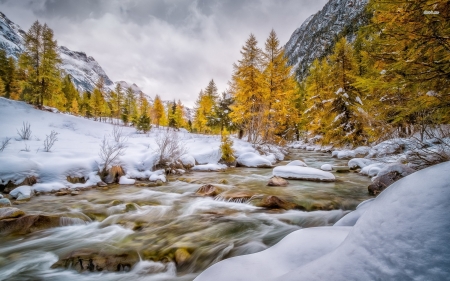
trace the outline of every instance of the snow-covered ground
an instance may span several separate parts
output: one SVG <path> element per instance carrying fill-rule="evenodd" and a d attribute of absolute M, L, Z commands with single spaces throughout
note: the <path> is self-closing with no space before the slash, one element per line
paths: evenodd
<path fill-rule="evenodd" d="M 321 227 L 302 229 L 290 234 L 273 247 L 259 253 L 227 259 L 212 266 L 194 280 L 200 281 L 207 280 L 250 280 L 405 280 L 447 280 L 450 275 L 450 221 L 447 216 L 450 210 L 450 161 L 417 172 L 398 181 L 389 187 L 376 198 L 361 203 L 355 211 L 350 213 L 339 221 L 332 227 Z"/>
<path fill-rule="evenodd" d="M 27 103 L 0 98 L 0 144 L 7 138 L 11 138 L 10 143 L 0 154 L 0 184 L 5 184 L 9 181 L 18 184 L 28 177 L 35 176 L 39 182 L 31 187 L 36 191 L 50 191 L 68 187 L 73 188 L 94 185 L 101 180 L 97 174 L 103 163 L 99 155 L 101 143 L 104 137 L 111 144 L 116 143 L 112 135 L 113 125 L 70 115 L 37 110 Z M 134 127 L 121 127 L 124 135 L 126 149 L 124 154 L 116 164 L 120 165 L 126 173 L 125 177 L 121 178 L 121 183 L 131 184 L 130 178 L 148 178 L 165 180 L 160 171 L 153 171 L 157 161 L 157 147 L 156 139 L 168 130 L 164 128 L 152 128 L 148 134 L 137 133 Z M 186 147 L 187 154 L 182 157 L 181 161 L 190 165 L 195 164 L 194 170 L 198 171 L 217 170 L 223 169 L 224 165 L 218 164 L 221 156 L 220 151 L 220 136 L 213 136 L 192 134 L 183 129 L 176 132 L 181 144 Z M 232 137 L 236 157 L 249 152 L 261 155 L 250 143 Z M 270 150 L 275 152 L 259 156 L 271 164 L 282 159 L 283 154 L 272 146 Z M 52 130 L 58 133 L 56 141 L 50 152 L 44 152 L 44 141 Z M 29 123 L 32 132 L 29 140 L 20 139 L 18 133 L 23 126 L 24 122 Z M 74 177 L 83 177 L 89 180 L 84 184 L 79 183 L 73 184 L 67 181 L 67 176 Z"/>

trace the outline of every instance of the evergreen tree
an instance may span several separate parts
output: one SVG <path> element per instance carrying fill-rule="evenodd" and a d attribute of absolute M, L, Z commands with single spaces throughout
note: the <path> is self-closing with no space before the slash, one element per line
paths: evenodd
<path fill-rule="evenodd" d="M 177 103 L 176 105 L 175 99 L 173 102 L 169 104 L 168 109 L 168 126 L 172 128 L 179 128 L 176 119 Z"/>
<path fill-rule="evenodd" d="M 144 113 L 140 115 L 139 119 L 136 125 L 136 129 L 139 131 L 143 131 L 141 132 L 146 133 L 151 129 L 151 122 L 150 118 L 145 111 Z"/>
<path fill-rule="evenodd" d="M 76 98 L 75 97 L 72 101 L 72 103 L 69 111 L 74 114 L 77 115 L 79 114 L 79 106 Z"/>
<path fill-rule="evenodd" d="M 111 91 L 110 95 L 111 111 L 112 116 L 118 120 L 121 118 L 121 113 L 124 100 L 124 95 L 122 87 L 118 82 L 115 87 L 114 91 Z"/>
<path fill-rule="evenodd" d="M 65 111 L 69 111 L 73 113 L 71 109 L 73 105 L 73 100 L 77 100 L 77 104 L 80 97 L 80 96 L 71 79 L 70 75 L 66 75 L 63 79 L 62 87 L 62 91 L 67 102 L 65 105 Z"/>
<path fill-rule="evenodd" d="M 6 95 L 5 86 L 2 78 L 0 78 L 0 96 L 4 96 Z"/>

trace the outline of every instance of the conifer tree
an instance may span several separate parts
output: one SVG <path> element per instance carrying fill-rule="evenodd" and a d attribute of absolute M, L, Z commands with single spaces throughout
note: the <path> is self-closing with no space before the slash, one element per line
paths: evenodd
<path fill-rule="evenodd" d="M 161 119 L 164 114 L 164 105 L 163 105 L 160 97 L 158 96 L 160 95 L 156 95 L 154 101 L 154 103 L 152 109 L 152 118 L 154 121 L 154 123 L 158 129 L 161 123 Z"/>
<path fill-rule="evenodd" d="M 71 107 L 69 111 L 74 114 L 77 115 L 79 114 L 79 106 L 76 98 L 75 97 L 72 101 Z"/>
<path fill-rule="evenodd" d="M 280 142 L 282 138 L 285 138 L 292 126 L 299 122 L 299 117 L 295 108 L 296 93 L 298 95 L 297 84 L 293 75 L 287 59 L 284 54 L 283 48 L 280 45 L 276 33 L 272 30 L 265 44 L 265 50 L 263 53 L 263 61 L 264 73 L 263 88 L 266 93 L 263 95 L 267 97 L 265 108 L 265 121 L 263 137 L 263 142 Z"/>
<path fill-rule="evenodd" d="M 0 78 L 0 96 L 5 96 L 6 92 L 5 90 L 5 86 L 2 78 Z"/>
<path fill-rule="evenodd" d="M 58 68 L 61 61 L 58 54 L 57 47 L 57 42 L 53 38 L 53 32 L 46 24 L 42 25 L 37 20 L 25 35 L 24 42 L 25 50 L 20 57 L 20 65 L 26 75 L 25 86 L 28 90 L 27 100 L 38 106 L 44 105 L 44 101 L 52 98 L 52 94 L 61 93 L 60 72 Z M 59 98 L 53 100 L 52 103 L 59 103 Z"/>
<path fill-rule="evenodd" d="M 63 79 L 62 88 L 66 102 L 64 110 L 72 112 L 71 109 L 73 105 L 73 100 L 77 100 L 77 104 L 80 97 L 80 96 L 71 79 L 70 75 L 66 75 Z"/>
<path fill-rule="evenodd" d="M 234 69 L 231 84 L 230 82 L 231 90 L 235 102 L 232 107 L 231 117 L 234 123 L 247 133 L 248 141 L 252 143 L 258 143 L 262 140 L 261 136 L 264 129 L 264 115 L 266 111 L 267 100 L 268 98 L 263 88 L 263 83 L 264 77 L 262 73 L 262 51 L 257 45 L 257 41 L 252 33 L 241 50 L 242 58 L 238 63 L 233 66 Z"/>

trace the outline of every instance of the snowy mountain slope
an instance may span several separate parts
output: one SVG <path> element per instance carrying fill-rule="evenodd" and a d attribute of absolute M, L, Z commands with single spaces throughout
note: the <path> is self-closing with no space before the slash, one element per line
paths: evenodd
<path fill-rule="evenodd" d="M 138 97 L 141 93 L 147 98 L 149 102 L 153 102 L 153 98 L 146 94 L 141 90 L 139 86 L 138 86 L 134 83 L 131 84 L 125 81 L 119 81 L 114 83 L 114 89 L 118 83 L 119 83 L 124 91 L 129 88 L 131 88 L 135 96 Z M 112 87 L 111 88 L 112 90 Z"/>
<path fill-rule="evenodd" d="M 0 47 L 5 49 L 8 55 L 13 57 L 17 59 L 19 54 L 23 51 L 23 40 L 25 33 L 19 26 L 8 19 L 4 14 L 0 12 Z"/>
<path fill-rule="evenodd" d="M 305 76 L 309 66 L 315 59 L 327 55 L 332 49 L 337 39 L 342 34 L 352 41 L 358 28 L 368 22 L 368 17 L 365 13 L 365 8 L 368 0 L 330 0 L 321 11 L 309 17 L 291 36 L 285 47 L 285 51 L 290 65 L 294 66 L 297 78 L 300 80 Z"/>
<path fill-rule="evenodd" d="M 61 67 L 64 71 L 72 76 L 73 80 L 79 91 L 92 91 L 94 88 L 96 83 L 101 76 L 104 80 L 106 88 L 113 88 L 114 84 L 99 64 L 93 57 L 87 55 L 83 52 L 72 51 L 66 47 L 60 45 L 59 51 L 62 61 Z M 8 56 L 11 56 L 17 59 L 19 55 L 24 49 L 24 40 L 25 32 L 16 24 L 7 18 L 4 14 L 0 12 L 0 46 L 6 50 Z"/>
<path fill-rule="evenodd" d="M 71 75 L 75 84 L 79 91 L 91 91 L 95 88 L 95 83 L 102 77 L 104 81 L 105 87 L 111 88 L 115 85 L 110 79 L 102 68 L 94 58 L 90 56 L 88 56 L 83 52 L 70 51 L 67 47 L 59 46 L 59 51 L 62 61 L 61 67 L 66 73 Z"/>

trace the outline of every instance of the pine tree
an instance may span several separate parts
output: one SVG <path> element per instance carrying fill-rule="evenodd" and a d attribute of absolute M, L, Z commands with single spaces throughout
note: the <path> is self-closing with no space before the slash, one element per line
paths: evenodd
<path fill-rule="evenodd" d="M 195 109 L 193 126 L 196 130 L 196 131 L 201 133 L 204 132 L 207 126 L 207 119 L 205 115 L 205 111 L 203 108 L 204 103 L 203 100 L 205 99 L 203 90 L 201 90 L 198 97 L 196 101 L 194 111 Z"/>
<path fill-rule="evenodd" d="M 154 103 L 152 109 L 152 118 L 154 121 L 154 125 L 155 123 L 158 129 L 161 123 L 161 119 L 164 114 L 164 107 L 160 98 L 159 95 L 156 95 L 154 101 Z"/>
<path fill-rule="evenodd" d="M 261 141 L 264 128 L 264 120 L 267 102 L 268 97 L 263 89 L 264 77 L 262 73 L 262 51 L 257 45 L 257 41 L 252 33 L 241 50 L 242 58 L 234 67 L 232 79 L 230 86 L 235 102 L 232 107 L 231 117 L 234 123 L 241 129 L 247 133 L 248 141 L 252 143 L 257 143 Z"/>
<path fill-rule="evenodd" d="M 141 132 L 146 133 L 151 129 L 151 122 L 150 118 L 145 111 L 144 113 L 140 115 L 139 119 L 136 125 L 136 129 L 139 131 L 143 131 Z"/>
<path fill-rule="evenodd" d="M 111 91 L 110 95 L 111 111 L 112 116 L 118 120 L 121 118 L 121 113 L 124 100 L 124 95 L 122 87 L 118 82 L 115 87 L 114 91 Z"/>
<path fill-rule="evenodd" d="M 0 78 L 0 96 L 4 96 L 6 95 L 5 86 L 2 78 Z"/>
<path fill-rule="evenodd" d="M 176 116 L 177 106 L 175 100 L 173 102 L 168 105 L 168 126 L 172 128 L 179 128 L 176 120 Z"/>

